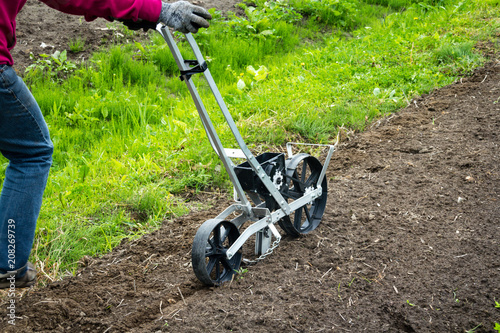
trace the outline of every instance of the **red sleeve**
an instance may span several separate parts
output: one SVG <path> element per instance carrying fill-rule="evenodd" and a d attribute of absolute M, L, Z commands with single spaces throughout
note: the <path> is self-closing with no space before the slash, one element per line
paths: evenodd
<path fill-rule="evenodd" d="M 134 20 L 141 19 L 152 22 L 157 22 L 161 11 L 162 0 L 39 0 L 49 6 L 59 11 L 69 14 L 84 16 L 87 21 L 91 21 L 98 17 L 107 18 L 130 19 Z"/>

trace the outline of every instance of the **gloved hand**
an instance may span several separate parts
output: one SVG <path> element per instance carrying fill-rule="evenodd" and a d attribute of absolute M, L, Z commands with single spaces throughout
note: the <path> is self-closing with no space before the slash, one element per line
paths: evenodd
<path fill-rule="evenodd" d="M 212 18 L 208 11 L 201 7 L 193 5 L 185 1 L 179 1 L 172 4 L 162 2 L 162 7 L 158 23 L 161 22 L 178 31 L 185 33 L 189 32 L 196 33 L 200 27 L 208 28 L 209 26 L 208 20 Z M 121 22 L 131 30 L 138 30 L 142 29 L 146 32 L 150 29 L 156 29 L 157 23 L 139 19 L 135 21 L 128 19 L 116 19 Z M 109 19 L 113 20 L 116 18 L 111 18 Z"/>
<path fill-rule="evenodd" d="M 196 33 L 200 27 L 208 28 L 209 24 L 208 20 L 212 18 L 208 11 L 201 7 L 193 5 L 186 1 L 179 1 L 171 4 L 163 3 L 159 21 L 172 28 L 183 33 Z"/>

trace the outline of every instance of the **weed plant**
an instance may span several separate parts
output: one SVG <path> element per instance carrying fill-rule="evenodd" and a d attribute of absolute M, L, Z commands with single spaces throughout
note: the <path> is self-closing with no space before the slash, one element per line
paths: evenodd
<path fill-rule="evenodd" d="M 484 59 L 473 46 L 480 40 L 488 40 L 500 26 L 498 0 L 429 1 L 381 0 L 313 1 L 299 0 L 259 2 L 243 5 L 246 17 L 224 16 L 214 11 L 212 25 L 195 36 L 229 108 L 250 148 L 257 152 L 293 140 L 322 143 L 333 142 L 340 126 L 360 131 L 373 120 L 405 106 L 414 97 L 450 83 L 483 63 Z M 228 188 L 228 180 L 206 137 L 194 105 L 183 82 L 178 79 L 177 68 L 167 46 L 158 33 L 151 33 L 151 43 L 118 45 L 95 55 L 77 68 L 63 68 L 71 67 L 61 52 L 55 57 L 46 57 L 50 62 L 36 62 L 25 76 L 47 120 L 55 147 L 54 160 L 36 233 L 34 257 L 54 279 L 74 270 L 83 255 L 98 255 L 110 250 L 125 237 L 138 237 L 174 217 L 188 212 L 192 204 L 183 202 L 177 194 L 216 187 Z M 236 147 L 202 76 L 193 76 L 225 147 Z M 183 57 L 190 58 L 191 53 L 182 36 L 176 34 Z M 5 171 L 7 161 L 1 158 L 0 171 Z"/>
<path fill-rule="evenodd" d="M 78 37 L 74 39 L 71 39 L 68 43 L 69 51 L 75 53 L 81 52 L 81 51 L 85 50 L 85 43 L 86 43 L 85 39 L 81 38 L 82 37 Z"/>

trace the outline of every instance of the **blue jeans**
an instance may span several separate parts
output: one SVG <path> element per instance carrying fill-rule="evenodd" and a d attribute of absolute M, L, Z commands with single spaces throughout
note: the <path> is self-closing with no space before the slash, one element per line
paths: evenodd
<path fill-rule="evenodd" d="M 38 105 L 31 93 L 23 81 L 9 65 L 0 65 L 0 151 L 9 161 L 0 197 L 0 274 L 10 271 L 19 270 L 17 276 L 23 276 L 33 243 L 36 225 L 42 202 L 42 198 L 52 161 L 53 145 L 50 139 L 48 128 Z"/>

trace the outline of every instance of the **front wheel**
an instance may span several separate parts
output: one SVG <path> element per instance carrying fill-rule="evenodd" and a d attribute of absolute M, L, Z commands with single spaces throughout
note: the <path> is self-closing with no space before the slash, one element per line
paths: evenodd
<path fill-rule="evenodd" d="M 206 220 L 198 230 L 193 241 L 192 254 L 192 264 L 195 275 L 201 282 L 209 286 L 218 285 L 231 280 L 233 276 L 238 270 L 240 266 L 242 257 L 241 250 L 236 253 L 231 259 L 227 259 L 226 252 L 238 238 L 240 234 L 237 227 L 232 222 L 217 220 Z"/>

